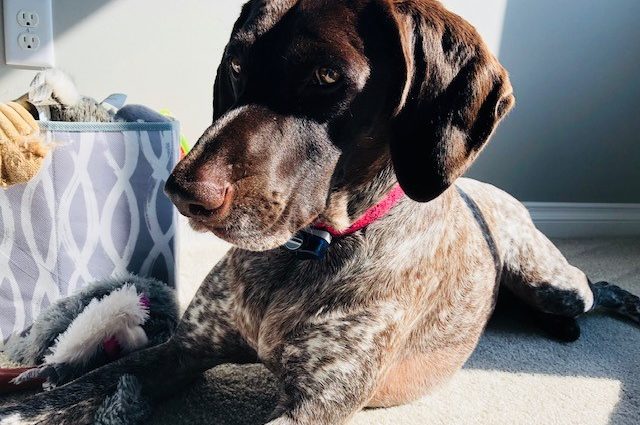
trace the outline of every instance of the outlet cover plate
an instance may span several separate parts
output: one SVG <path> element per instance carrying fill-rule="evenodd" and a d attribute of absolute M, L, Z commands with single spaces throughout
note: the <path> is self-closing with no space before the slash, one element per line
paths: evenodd
<path fill-rule="evenodd" d="M 5 59 L 7 65 L 30 67 L 55 67 L 55 60 L 53 40 L 52 7 L 52 0 L 3 0 Z M 39 42 L 37 47 L 24 48 L 23 40 L 25 35 L 34 36 Z M 30 25 L 25 25 L 25 16 Z"/>

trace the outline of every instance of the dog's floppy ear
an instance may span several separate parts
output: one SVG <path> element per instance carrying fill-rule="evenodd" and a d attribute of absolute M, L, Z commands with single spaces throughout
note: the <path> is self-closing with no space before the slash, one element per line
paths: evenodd
<path fill-rule="evenodd" d="M 392 124 L 392 135 L 390 145 L 391 156 L 398 181 L 408 196 L 417 201 L 425 202 L 436 198 L 466 171 L 488 140 L 499 122 L 513 106 L 515 100 L 507 73 L 491 53 L 475 29 L 460 17 L 448 11 L 436 0 L 417 2 L 388 3 L 398 27 L 398 43 L 406 64 L 397 68 L 406 70 L 404 87 Z"/>

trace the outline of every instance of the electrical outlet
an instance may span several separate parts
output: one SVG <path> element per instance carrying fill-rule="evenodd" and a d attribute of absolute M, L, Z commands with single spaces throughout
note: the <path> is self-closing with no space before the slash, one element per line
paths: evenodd
<path fill-rule="evenodd" d="M 18 40 L 18 44 L 21 49 L 27 51 L 33 51 L 37 50 L 40 46 L 40 38 L 35 34 L 27 32 L 24 32 L 19 35 Z"/>
<path fill-rule="evenodd" d="M 21 26 L 30 28 L 37 27 L 39 22 L 39 15 L 35 12 L 24 10 L 20 10 L 17 15 L 17 23 Z"/>
<path fill-rule="evenodd" d="M 6 64 L 11 65 L 33 67 L 54 67 L 54 55 L 52 17 L 52 0 L 3 0 L 5 55 Z"/>

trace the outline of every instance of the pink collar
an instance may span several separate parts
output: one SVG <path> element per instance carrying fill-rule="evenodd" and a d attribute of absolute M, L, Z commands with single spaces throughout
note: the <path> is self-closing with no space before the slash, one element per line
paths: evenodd
<path fill-rule="evenodd" d="M 326 231 L 333 237 L 338 237 L 350 235 L 366 227 L 384 216 L 401 200 L 404 195 L 404 192 L 398 183 L 392 190 L 378 203 L 370 208 L 357 220 L 349 227 L 347 229 L 340 231 L 324 223 L 320 222 L 314 223 L 313 228 Z"/>

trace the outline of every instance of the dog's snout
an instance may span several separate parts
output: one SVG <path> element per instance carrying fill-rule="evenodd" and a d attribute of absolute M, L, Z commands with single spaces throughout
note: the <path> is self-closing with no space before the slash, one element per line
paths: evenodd
<path fill-rule="evenodd" d="M 195 216 L 209 216 L 224 205 L 225 200 L 229 190 L 229 186 L 225 184 L 224 186 L 216 186 L 208 182 L 196 182 L 191 185 L 190 197 L 185 200 L 190 215 Z"/>
<path fill-rule="evenodd" d="M 165 191 L 171 200 L 182 214 L 188 217 L 199 218 L 208 218 L 215 215 L 227 204 L 230 199 L 232 190 L 229 182 L 223 181 L 219 182 L 205 179 L 199 180 L 182 179 L 172 173 L 165 186 Z"/>

